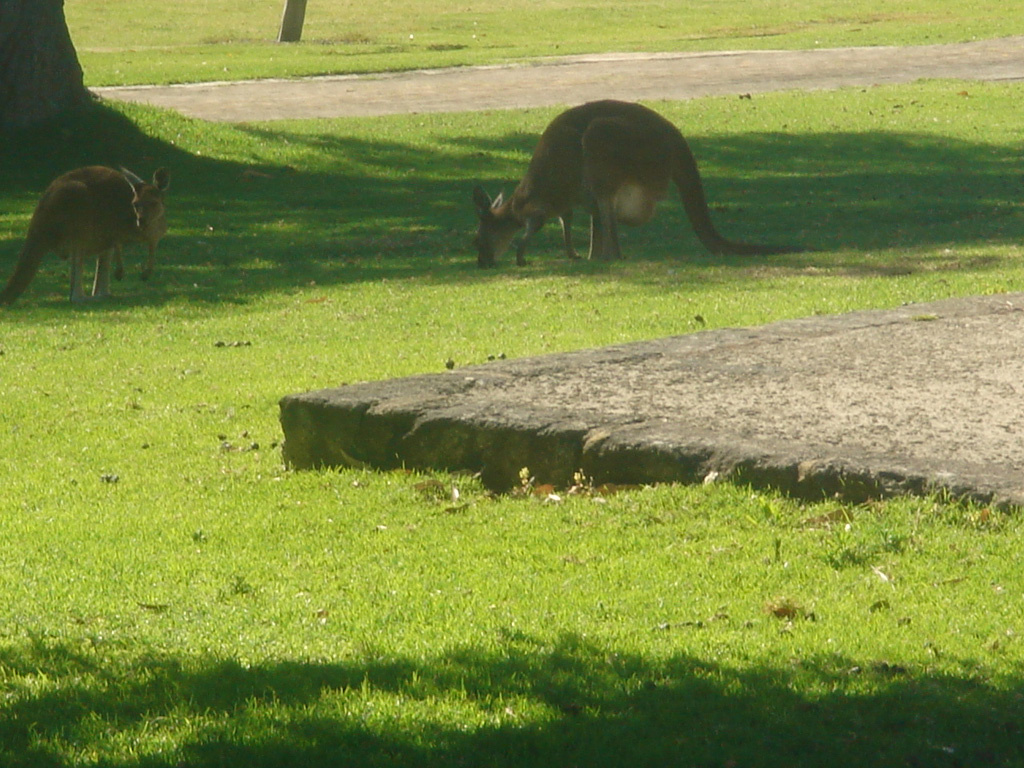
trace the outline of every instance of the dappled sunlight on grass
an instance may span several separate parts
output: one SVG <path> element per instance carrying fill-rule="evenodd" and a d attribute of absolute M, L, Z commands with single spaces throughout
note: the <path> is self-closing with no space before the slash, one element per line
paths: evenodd
<path fill-rule="evenodd" d="M 225 659 L 145 653 L 100 668 L 102 656 L 45 640 L 0 652 L 0 667 L 30 683 L 14 693 L 0 716 L 1 754 L 69 766 L 102 753 L 104 766 L 132 765 L 141 757 L 150 766 L 246 764 L 253 767 L 320 763 L 357 757 L 360 765 L 444 765 L 486 758 L 488 765 L 615 765 L 716 764 L 769 765 L 808 759 L 845 766 L 920 761 L 929 765 L 1004 764 L 1021 758 L 1019 718 L 1024 714 L 1012 680 L 990 681 L 916 672 L 898 664 L 826 654 L 791 659 L 780 665 L 748 664 L 741 668 L 679 653 L 653 659 L 568 634 L 549 640 L 513 631 L 489 647 L 457 646 L 420 657 L 382 656 L 331 662 L 293 661 L 247 664 Z"/>
<path fill-rule="evenodd" d="M 475 225 L 469 194 L 474 183 L 505 190 L 522 174 L 537 133 L 525 131 L 504 132 L 505 114 L 409 116 L 384 120 L 341 120 L 266 126 L 209 126 L 146 109 L 125 108 L 130 117 L 142 117 L 154 136 L 141 136 L 119 113 L 103 109 L 87 121 L 80 145 L 27 162 L 19 147 L 3 163 L 12 169 L 10 188 L 25 218 L 31 193 L 66 167 L 105 157 L 146 171 L 157 164 L 172 167 L 171 232 L 161 248 L 161 270 L 166 282 L 210 271 L 201 281 L 217 297 L 241 299 L 246 290 L 259 293 L 313 283 L 322 286 L 389 277 L 492 282 L 496 276 L 456 266 L 460 259 L 472 263 L 470 240 Z M 690 282 L 700 283 L 722 270 L 733 281 L 772 274 L 895 275 L 1008 267 L 1007 257 L 973 250 L 1016 244 L 1024 234 L 1024 216 L 1018 202 L 1024 189 L 1024 162 L 1011 146 L 954 137 L 926 122 L 944 104 L 963 109 L 966 100 L 942 86 L 917 86 L 907 89 L 820 95 L 826 121 L 836 101 L 858 107 L 847 123 L 864 123 L 856 130 L 833 131 L 810 125 L 797 133 L 744 129 L 745 123 L 777 120 L 794 96 L 761 97 L 751 106 L 726 99 L 708 100 L 730 127 L 716 134 L 707 131 L 716 121 L 704 116 L 694 129 L 687 105 L 665 105 L 665 112 L 689 135 L 705 179 L 714 218 L 722 232 L 735 239 L 800 245 L 814 249 L 806 253 L 748 259 L 707 257 L 697 242 L 673 193 L 652 224 L 622 234 L 626 262 L 617 264 L 568 263 L 560 254 L 554 224 L 531 245 L 531 266 L 520 275 L 603 275 L 619 281 L 646 281 L 650 265 L 673 261 Z M 930 103 L 917 132 L 895 131 L 875 114 L 889 103 L 915 101 Z M 6 212 L 10 240 L 19 240 L 23 219 Z M 554 111 L 540 109 L 532 119 L 538 133 Z M 38 282 L 59 285 L 62 281 L 47 268 Z M 585 217 L 579 216 L 576 233 L 585 240 Z M 513 269 L 507 258 L 498 272 Z"/>
<path fill-rule="evenodd" d="M 101 107 L 83 120 L 0 146 L 0 267 L 10 269 L 39 190 L 67 168 L 95 162 L 172 170 L 169 231 L 150 282 L 137 280 L 137 253 L 127 255 L 128 277 L 110 302 L 70 308 L 64 295 L 67 267 L 51 256 L 20 302 L 0 313 L 0 451 L 8 460 L 0 474 L 0 583 L 7 603 L 0 621 L 0 764 L 42 766 L 546 765 L 989 765 L 1021 763 L 1019 516 L 938 499 L 810 504 L 732 483 L 686 486 L 560 489 L 495 498 L 474 477 L 362 471 L 291 472 L 282 465 L 277 401 L 285 393 L 734 325 L 1023 288 L 1019 86 L 926 85 L 658 105 L 692 141 L 718 226 L 730 238 L 808 246 L 809 252 L 743 259 L 711 257 L 700 248 L 673 194 L 651 225 L 623 232 L 623 262 L 567 261 L 553 225 L 534 240 L 523 269 L 506 257 L 493 271 L 476 268 L 471 186 L 511 190 L 552 110 L 243 126 L 208 125 L 152 109 Z M 913 119 L 892 105 L 928 103 Z"/>

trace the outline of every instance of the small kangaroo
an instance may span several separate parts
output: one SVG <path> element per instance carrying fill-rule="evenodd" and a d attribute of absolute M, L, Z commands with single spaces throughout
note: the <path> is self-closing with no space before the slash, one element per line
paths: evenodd
<path fill-rule="evenodd" d="M 509 246 L 516 233 L 525 228 L 516 250 L 516 263 L 523 266 L 526 244 L 550 217 L 560 219 L 565 249 L 570 258 L 578 258 L 572 241 L 571 226 L 574 207 L 585 204 L 591 215 L 590 259 L 621 258 L 617 224 L 640 225 L 652 220 L 656 203 L 666 197 L 670 181 L 678 187 L 686 213 L 700 241 L 714 255 L 750 255 L 792 252 L 803 249 L 738 243 L 723 238 L 713 226 L 695 158 L 679 130 L 661 115 L 639 104 L 604 99 L 574 107 L 558 115 L 543 132 L 524 177 L 508 199 L 500 194 L 493 200 L 478 185 L 472 195 L 480 222 L 476 239 L 479 267 L 490 267 Z"/>
<path fill-rule="evenodd" d="M 70 260 L 70 301 L 79 302 L 89 299 L 83 291 L 83 264 L 85 259 L 96 256 L 97 262 L 91 298 L 96 299 L 109 296 L 111 271 L 118 281 L 123 277 L 122 245 L 138 241 L 148 246 L 148 257 L 142 272 L 142 279 L 148 279 L 153 270 L 157 243 L 167 230 L 164 194 L 169 185 L 169 172 L 164 167 L 155 172 L 152 182 L 148 183 L 126 169 L 116 170 L 101 166 L 89 166 L 68 172 L 54 180 L 44 192 L 31 218 L 26 239 L 11 277 L 0 295 L 0 304 L 9 305 L 22 294 L 36 274 L 45 253 L 54 251 L 63 259 Z"/>

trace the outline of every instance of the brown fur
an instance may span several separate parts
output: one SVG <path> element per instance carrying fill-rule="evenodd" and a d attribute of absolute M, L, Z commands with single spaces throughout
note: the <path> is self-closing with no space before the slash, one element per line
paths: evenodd
<path fill-rule="evenodd" d="M 122 248 L 125 243 L 140 242 L 148 247 L 148 257 L 141 276 L 146 279 L 152 274 L 156 245 L 167 229 L 164 195 L 169 183 L 169 175 L 166 169 L 159 169 L 149 184 L 128 171 L 99 166 L 89 166 L 72 171 L 55 179 L 44 192 L 31 218 L 26 239 L 13 274 L 0 295 L 0 304 L 10 304 L 21 295 L 34 277 L 45 254 L 53 250 L 63 259 L 70 260 L 70 299 L 74 302 L 87 300 L 82 284 L 84 260 L 95 256 L 97 263 L 91 298 L 108 297 L 111 269 L 117 280 L 123 276 Z"/>
<path fill-rule="evenodd" d="M 739 243 L 724 239 L 713 226 L 695 159 L 680 131 L 659 114 L 639 104 L 608 100 L 592 102 L 565 111 L 553 120 L 542 134 L 525 175 L 508 200 L 501 195 L 492 201 L 481 187 L 475 187 L 473 198 L 480 221 L 476 240 L 479 267 L 491 267 L 521 229 L 525 231 L 517 247 L 517 264 L 523 265 L 527 241 L 550 218 L 561 219 L 564 245 L 569 258 L 577 258 L 571 235 L 573 208 L 585 204 L 591 215 L 590 258 L 604 259 L 621 258 L 617 226 L 619 222 L 631 225 L 645 224 L 653 217 L 656 204 L 666 196 L 671 182 L 677 186 L 687 215 L 700 241 L 713 254 L 751 255 L 787 252 L 799 249 Z"/>

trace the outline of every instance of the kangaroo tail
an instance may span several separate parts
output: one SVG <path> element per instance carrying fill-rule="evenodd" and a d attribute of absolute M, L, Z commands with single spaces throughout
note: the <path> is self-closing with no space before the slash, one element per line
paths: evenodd
<path fill-rule="evenodd" d="M 4 288 L 0 293 L 0 305 L 10 305 L 23 293 L 36 274 L 46 250 L 30 236 L 22 249 L 13 274 Z"/>
<path fill-rule="evenodd" d="M 685 211 L 697 236 L 703 245 L 714 255 L 760 255 L 798 252 L 806 249 L 795 247 L 773 246 L 745 243 L 728 240 L 719 233 L 712 222 L 700 174 L 693 154 L 683 137 L 679 136 L 680 143 L 672 172 L 674 181 L 680 193 Z"/>

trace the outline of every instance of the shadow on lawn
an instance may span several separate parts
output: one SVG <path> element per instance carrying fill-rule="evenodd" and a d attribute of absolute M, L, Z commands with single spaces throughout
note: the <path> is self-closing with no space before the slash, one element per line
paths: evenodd
<path fill-rule="evenodd" d="M 102 766 L 366 766 L 795 766 L 982 766 L 1019 764 L 1024 758 L 1024 707 L 1018 681 L 1003 689 L 968 671 L 956 676 L 836 657 L 788 661 L 776 668 L 733 669 L 681 654 L 656 663 L 570 636 L 551 644 L 512 634 L 496 650 L 458 649 L 427 660 L 397 659 L 326 663 L 284 663 L 246 667 L 232 661 L 142 657 L 121 674 L 86 653 L 51 644 L 0 651 L 0 665 L 9 681 L 23 675 L 48 681 L 46 685 L 10 689 L 0 711 L 0 761 L 11 768 L 80 764 L 64 750 L 99 756 L 91 764 Z M 142 733 L 146 735 L 132 758 L 106 757 L 114 743 L 122 750 Z M 454 710 L 485 723 L 470 728 Z"/>
<path fill-rule="evenodd" d="M 521 133 L 490 139 L 444 136 L 428 149 L 394 141 L 351 138 L 335 133 L 249 127 L 209 127 L 257 142 L 285 142 L 314 152 L 321 170 L 310 172 L 279 165 L 239 163 L 194 156 L 170 142 L 147 135 L 117 110 L 101 106 L 73 125 L 58 126 L 0 150 L 0 167 L 8 195 L 27 213 L 44 184 L 63 170 L 89 163 L 124 164 L 147 176 L 158 164 L 172 168 L 171 232 L 161 245 L 158 277 L 131 303 L 158 304 L 183 293 L 198 301 L 244 301 L 263 292 L 304 286 L 414 277 L 446 282 L 477 281 L 516 270 L 506 255 L 495 272 L 477 270 L 471 242 L 476 223 L 469 195 L 474 184 L 509 192 L 525 168 L 537 135 Z M 665 261 L 692 268 L 696 280 L 705 265 L 835 271 L 881 275 L 940 269 L 994 269 L 1000 264 L 959 258 L 957 250 L 977 245 L 1018 243 L 1024 240 L 1024 218 L 1018 202 L 1024 197 L 1024 157 L 1006 148 L 945 137 L 905 133 L 838 133 L 830 134 L 760 134 L 691 138 L 719 230 L 731 239 L 803 246 L 822 251 L 751 259 L 711 257 L 698 245 L 674 192 L 651 225 L 624 231 L 623 248 L 631 262 Z M 531 244 L 531 267 L 517 274 L 614 274 L 614 279 L 650 279 L 605 264 L 571 263 L 562 257 L 556 226 L 552 225 Z M 51 258 L 38 280 L 63 292 L 64 268 Z M 204 124 L 161 112 L 142 113 L 183 130 L 203 131 Z M 21 232 L 4 243 L 0 271 L 9 271 L 21 238 Z M 576 223 L 580 245 L 586 242 L 585 216 Z"/>

